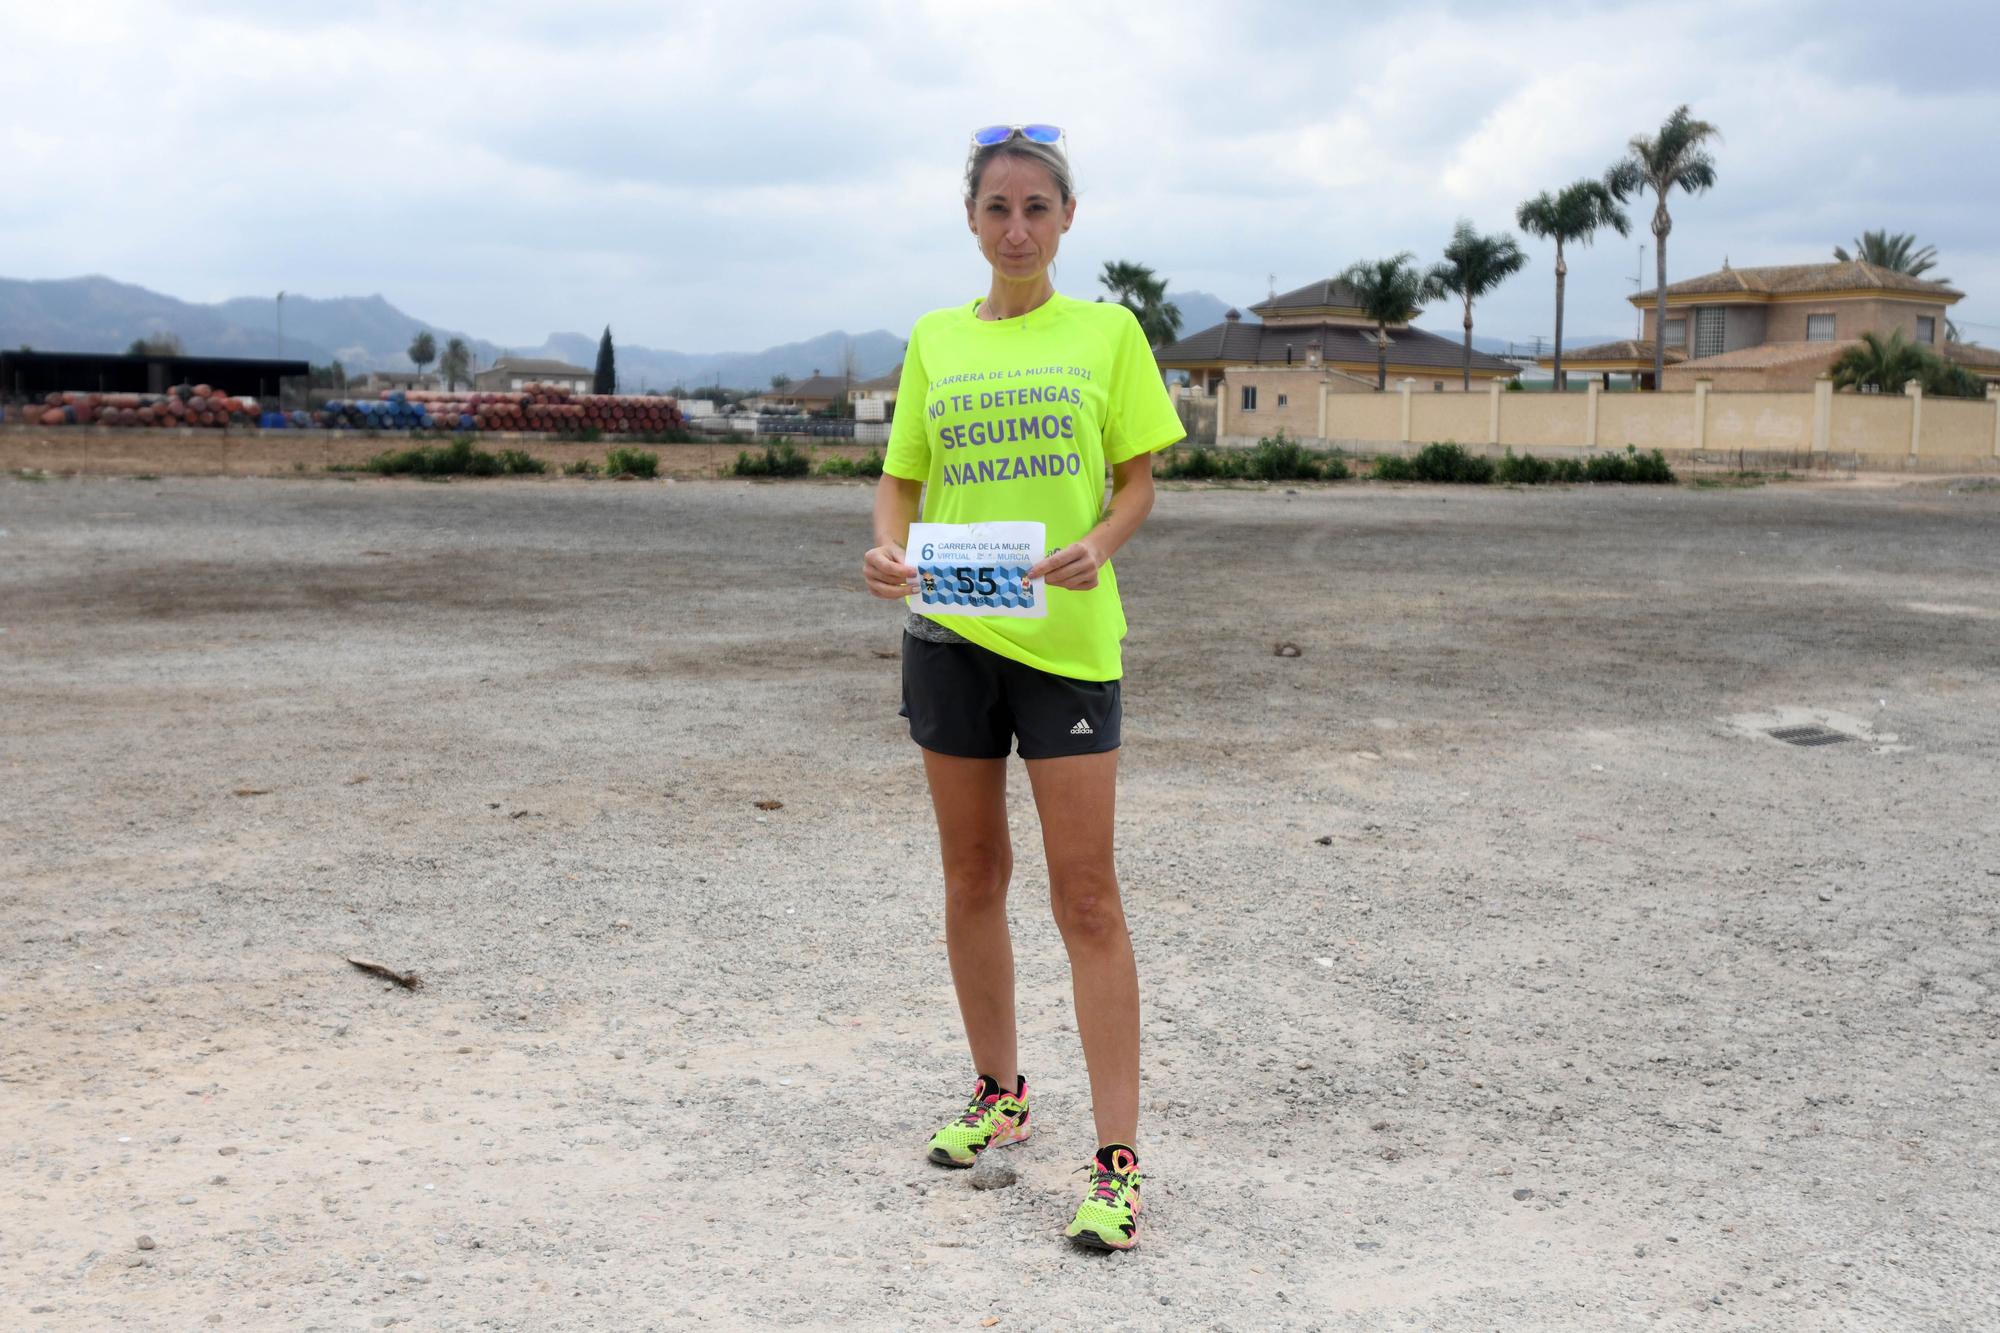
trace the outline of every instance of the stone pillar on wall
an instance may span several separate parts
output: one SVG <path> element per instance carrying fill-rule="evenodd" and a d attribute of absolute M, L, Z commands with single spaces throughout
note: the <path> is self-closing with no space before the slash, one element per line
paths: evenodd
<path fill-rule="evenodd" d="M 1706 446 L 1706 430 L 1707 402 L 1712 382 L 1703 378 L 1696 382 L 1694 393 L 1694 446 L 1697 451 L 1704 450 Z"/>
<path fill-rule="evenodd" d="M 1923 394 L 1922 384 L 1917 380 L 1911 379 L 1904 383 L 1904 394 L 1910 399 L 1912 404 L 1910 434 L 1908 455 L 1911 459 L 1915 459 L 1919 452 Z"/>
<path fill-rule="evenodd" d="M 1489 400 L 1488 444 L 1497 446 L 1500 442 L 1500 418 L 1503 390 L 1503 382 L 1497 378 L 1489 381 Z"/>
<path fill-rule="evenodd" d="M 1412 393 L 1415 382 L 1413 378 L 1406 377 L 1399 381 L 1398 390 L 1400 397 L 1400 440 L 1405 443 L 1412 441 Z"/>
<path fill-rule="evenodd" d="M 1317 435 L 1323 442 L 1327 437 L 1328 383 L 1323 377 L 1317 385 Z M 1309 356 L 1313 354 L 1309 351 Z"/>
<path fill-rule="evenodd" d="M 1830 421 L 1832 410 L 1833 386 L 1829 376 L 1821 375 L 1815 380 L 1814 389 L 1811 453 L 1822 454 L 1828 452 L 1830 445 Z"/>
<path fill-rule="evenodd" d="M 1994 407 L 1994 456 L 2000 459 L 2000 383 L 1986 387 L 1986 400 Z"/>
<path fill-rule="evenodd" d="M 1218 445 L 1227 433 L 1228 397 L 1231 386 L 1226 376 L 1217 387 L 1217 420 L 1216 431 Z"/>
<path fill-rule="evenodd" d="M 1587 384 L 1586 420 L 1585 443 L 1588 448 L 1595 449 L 1598 445 L 1599 398 L 1601 385 L 1598 380 L 1593 379 Z"/>

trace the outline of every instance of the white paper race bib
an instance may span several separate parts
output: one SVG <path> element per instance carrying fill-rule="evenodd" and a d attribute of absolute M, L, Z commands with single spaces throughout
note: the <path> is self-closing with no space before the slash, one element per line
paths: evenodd
<path fill-rule="evenodd" d="M 919 591 L 908 603 L 917 612 L 964 616 L 995 616 L 1041 618 L 1048 614 L 1043 579 L 1027 580 L 1027 570 L 1045 555 L 1046 524 L 1030 521 L 1007 521 L 969 524 L 912 523 L 905 555 L 918 570 Z"/>

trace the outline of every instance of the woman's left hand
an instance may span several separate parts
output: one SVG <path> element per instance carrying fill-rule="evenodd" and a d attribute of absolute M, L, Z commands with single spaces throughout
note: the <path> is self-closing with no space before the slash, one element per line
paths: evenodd
<path fill-rule="evenodd" d="M 1093 589 L 1098 585 L 1100 568 L 1106 559 L 1088 539 L 1083 539 L 1053 551 L 1028 571 L 1028 579 L 1045 579 L 1049 585 L 1077 591 Z"/>

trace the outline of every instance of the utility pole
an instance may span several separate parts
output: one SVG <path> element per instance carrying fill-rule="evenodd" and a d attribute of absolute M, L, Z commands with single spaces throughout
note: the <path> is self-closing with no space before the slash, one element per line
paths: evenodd
<path fill-rule="evenodd" d="M 285 294 L 284 290 L 279 290 L 276 296 L 276 325 L 277 357 L 282 360 L 284 350 L 282 320 L 282 304 Z"/>

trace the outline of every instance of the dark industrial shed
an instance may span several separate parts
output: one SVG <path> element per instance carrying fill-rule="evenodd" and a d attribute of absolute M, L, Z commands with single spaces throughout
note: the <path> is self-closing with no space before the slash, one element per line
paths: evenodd
<path fill-rule="evenodd" d="M 223 395 L 251 398 L 276 407 L 287 381 L 297 381 L 293 391 L 302 394 L 310 368 L 305 361 L 177 355 L 135 355 L 26 351 L 0 351 L 0 398 L 9 401 L 37 401 L 54 391 L 160 394 L 177 384 L 208 384 Z"/>

